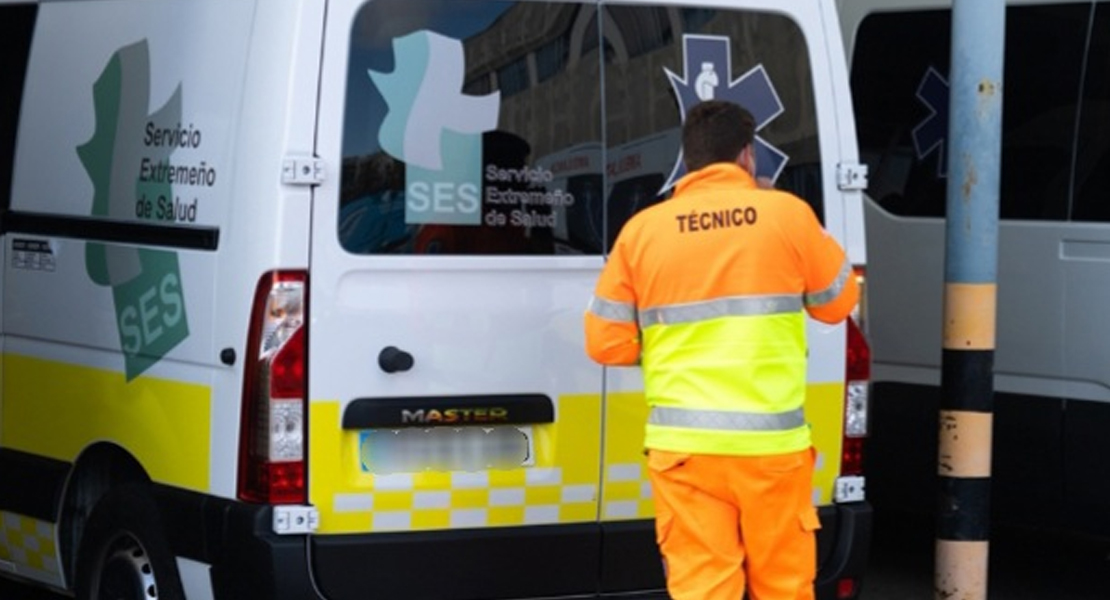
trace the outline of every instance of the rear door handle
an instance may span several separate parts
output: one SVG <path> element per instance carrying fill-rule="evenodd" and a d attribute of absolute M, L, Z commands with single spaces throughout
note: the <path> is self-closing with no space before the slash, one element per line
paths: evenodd
<path fill-rule="evenodd" d="M 414 359 L 411 354 L 394 346 L 387 346 L 380 351 L 378 358 L 379 367 L 386 373 L 393 373 L 407 371 L 413 367 L 414 363 Z"/>

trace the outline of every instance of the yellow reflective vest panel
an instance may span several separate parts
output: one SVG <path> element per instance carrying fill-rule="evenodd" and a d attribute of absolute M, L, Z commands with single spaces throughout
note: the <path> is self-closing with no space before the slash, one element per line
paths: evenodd
<path fill-rule="evenodd" d="M 674 198 L 639 212 L 623 228 L 603 270 L 585 316 L 587 354 L 606 365 L 642 365 L 646 398 L 651 408 L 645 434 L 646 447 L 679 452 L 736 455 L 778 454 L 808 448 L 810 437 L 803 410 L 806 387 L 805 313 L 830 324 L 845 319 L 858 300 L 858 288 L 843 249 L 824 231 L 809 205 L 786 192 L 758 189 L 752 177 L 735 165 L 719 163 L 688 175 L 677 184 Z"/>

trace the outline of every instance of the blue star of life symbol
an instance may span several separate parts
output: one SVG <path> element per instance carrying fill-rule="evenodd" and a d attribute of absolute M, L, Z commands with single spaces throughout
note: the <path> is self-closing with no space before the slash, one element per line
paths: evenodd
<path fill-rule="evenodd" d="M 950 84 L 934 67 L 929 67 L 917 89 L 916 96 L 929 110 L 931 114 L 914 128 L 912 135 L 917 159 L 921 160 L 935 150 L 938 152 L 937 176 L 941 178 L 946 177 L 946 140 L 949 117 Z"/>
<path fill-rule="evenodd" d="M 702 101 L 716 99 L 731 101 L 746 108 L 755 118 L 757 132 L 784 112 L 784 106 L 761 63 L 734 80 L 727 79 L 731 76 L 730 39 L 723 36 L 683 35 L 685 74 L 680 76 L 664 68 L 677 97 L 683 122 L 688 111 Z M 789 156 L 756 135 L 755 143 L 757 175 L 776 181 L 788 160 Z M 681 151 L 674 167 L 661 192 L 670 189 L 686 172 Z M 721 86 L 721 76 L 726 79 Z"/>

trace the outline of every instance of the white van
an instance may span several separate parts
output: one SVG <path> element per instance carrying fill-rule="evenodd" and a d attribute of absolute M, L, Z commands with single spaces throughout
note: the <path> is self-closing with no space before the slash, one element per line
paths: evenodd
<path fill-rule="evenodd" d="M 1110 331 L 1106 310 L 1110 281 L 1110 0 L 1009 0 L 1006 12 L 1003 88 L 997 335 L 994 371 L 994 435 L 991 510 L 998 521 L 1110 536 Z M 850 64 L 861 156 L 871 170 L 866 213 L 870 326 L 875 378 L 869 460 L 869 495 L 876 505 L 932 511 L 937 495 L 926 483 L 935 480 L 940 372 L 945 233 L 948 90 L 951 2 L 936 0 L 837 0 Z"/>
<path fill-rule="evenodd" d="M 85 598 L 240 599 L 663 597 L 663 579 L 641 446 L 646 407 L 638 370 L 598 368 L 584 353 L 582 317 L 613 234 L 636 208 L 664 199 L 678 171 L 680 109 L 712 95 L 745 103 L 759 117 L 760 161 L 781 184 L 809 200 L 857 265 L 865 266 L 861 185 L 846 67 L 833 5 L 817 0 L 583 2 L 480 0 L 0 0 L 4 95 L 0 107 L 2 375 L 0 402 L 0 574 Z M 866 564 L 871 512 L 864 496 L 861 447 L 866 428 L 868 352 L 858 328 L 812 324 L 809 414 L 821 458 L 812 493 L 821 515 L 819 596 L 824 599 L 857 597 Z M 633 172 L 655 187 L 620 185 Z"/>

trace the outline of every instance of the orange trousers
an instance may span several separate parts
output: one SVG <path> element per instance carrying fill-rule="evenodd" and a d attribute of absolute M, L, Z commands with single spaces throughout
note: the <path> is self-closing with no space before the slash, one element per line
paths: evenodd
<path fill-rule="evenodd" d="M 668 590 L 673 600 L 741 600 L 746 592 L 749 600 L 813 600 L 817 558 L 815 533 L 820 525 L 811 497 L 815 450 L 810 449 L 788 454 L 756 457 L 682 454 L 656 450 L 649 451 L 648 464 L 656 512 L 656 537 L 664 560 Z"/>

